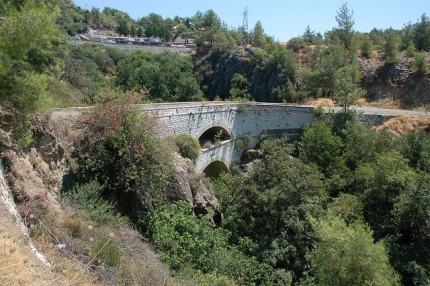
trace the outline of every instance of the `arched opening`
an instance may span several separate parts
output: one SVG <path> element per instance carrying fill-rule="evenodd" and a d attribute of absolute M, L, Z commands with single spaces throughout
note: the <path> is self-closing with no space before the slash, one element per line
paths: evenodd
<path fill-rule="evenodd" d="M 202 171 L 205 173 L 206 177 L 211 177 L 209 178 L 218 177 L 222 171 L 227 172 L 228 172 L 228 168 L 224 162 L 220 161 L 215 161 L 211 163 Z"/>
<path fill-rule="evenodd" d="M 205 131 L 199 138 L 199 142 L 202 149 L 205 149 L 213 147 L 214 145 L 218 145 L 220 142 L 231 139 L 231 136 L 227 130 L 222 127 L 218 126 L 215 126 Z"/>

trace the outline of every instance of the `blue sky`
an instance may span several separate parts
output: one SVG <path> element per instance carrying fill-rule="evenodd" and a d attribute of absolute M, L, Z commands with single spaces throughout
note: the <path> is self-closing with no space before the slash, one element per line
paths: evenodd
<path fill-rule="evenodd" d="M 327 0 L 201 0 L 197 1 L 181 0 L 159 0 L 155 1 L 139 0 L 74 0 L 76 5 L 89 9 L 96 7 L 101 10 L 105 7 L 111 7 L 128 13 L 134 20 L 146 16 L 152 12 L 160 15 L 164 18 L 168 17 L 172 18 L 177 15 L 181 17 L 193 16 L 198 11 L 204 12 L 211 9 L 230 27 L 242 26 L 244 9 L 248 6 L 248 26 L 250 30 L 254 27 L 255 23 L 260 20 L 266 33 L 279 41 L 286 41 L 293 37 L 301 35 L 309 24 L 311 30 L 323 33 L 337 26 L 335 15 L 342 3 L 347 2 L 349 10 L 353 10 L 355 22 L 354 30 L 362 32 L 368 32 L 374 28 L 381 29 L 393 28 L 400 29 L 408 22 L 416 23 L 424 12 L 430 17 L 430 0 L 355 0 L 349 1 Z"/>

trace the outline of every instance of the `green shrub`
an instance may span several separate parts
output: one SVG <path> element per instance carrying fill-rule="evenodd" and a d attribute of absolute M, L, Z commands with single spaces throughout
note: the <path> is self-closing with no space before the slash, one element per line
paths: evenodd
<path fill-rule="evenodd" d="M 299 52 L 299 51 L 307 46 L 307 44 L 303 39 L 299 38 L 293 38 L 289 40 L 287 46 L 288 48 L 293 50 L 295 52 Z"/>
<path fill-rule="evenodd" d="M 250 143 L 251 143 L 252 139 L 252 135 L 248 132 L 249 133 L 244 133 L 239 136 L 236 141 L 237 146 L 241 148 L 248 148 Z"/>
<path fill-rule="evenodd" d="M 237 108 L 237 112 L 240 113 L 247 114 L 248 112 L 247 106 L 244 104 L 239 104 Z"/>
<path fill-rule="evenodd" d="M 430 71 L 426 59 L 426 55 L 424 52 L 420 52 L 415 55 L 413 62 L 413 65 L 416 69 L 417 67 L 417 74 L 422 77 L 426 76 Z"/>
<path fill-rule="evenodd" d="M 314 119 L 319 121 L 324 119 L 325 115 L 325 111 L 323 107 L 320 105 L 316 107 L 314 113 Z"/>
<path fill-rule="evenodd" d="M 178 146 L 180 155 L 185 158 L 188 158 L 194 161 L 199 157 L 200 153 L 200 145 L 197 139 L 196 139 L 190 135 L 186 134 L 181 134 L 176 137 L 175 140 L 176 145 Z"/>
<path fill-rule="evenodd" d="M 91 258 L 98 259 L 109 266 L 115 267 L 120 266 L 121 260 L 121 256 L 119 252 L 118 243 L 113 237 L 113 234 L 106 235 L 106 234 L 100 237 L 90 248 L 90 254 Z"/>
<path fill-rule="evenodd" d="M 97 224 L 102 224 L 106 223 L 106 221 L 115 216 L 115 209 L 113 205 L 107 201 L 104 200 L 101 196 L 104 186 L 100 184 L 97 181 L 93 180 L 89 182 L 84 184 L 78 184 L 73 187 L 71 191 L 65 194 L 65 199 L 71 203 L 79 207 L 80 210 L 84 212 L 88 219 L 89 219 Z"/>

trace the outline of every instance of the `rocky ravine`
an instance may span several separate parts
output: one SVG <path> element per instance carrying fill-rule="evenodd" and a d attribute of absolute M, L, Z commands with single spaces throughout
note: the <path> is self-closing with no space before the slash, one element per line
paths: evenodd
<path fill-rule="evenodd" d="M 34 117 L 32 130 L 36 138 L 36 142 L 27 151 L 22 151 L 20 147 L 14 144 L 7 132 L 0 128 L 0 157 L 4 166 L 4 177 L 22 218 L 20 219 L 29 230 L 33 227 L 33 223 L 37 223 L 39 216 L 49 217 L 52 225 L 60 225 L 65 220 L 69 210 L 61 201 L 60 194 L 64 177 L 72 166 L 72 161 L 70 157 L 74 138 L 84 126 L 78 120 L 66 119 L 50 122 L 39 117 Z M 43 285 L 55 280 L 55 285 L 62 285 L 67 282 L 64 273 L 57 273 L 54 268 L 47 266 L 32 253 L 28 240 L 14 222 L 15 218 L 7 212 L 4 203 L 0 203 L 0 242 L 3 248 L 0 252 L 0 285 Z M 175 160 L 176 170 L 175 174 L 171 179 L 171 185 L 168 197 L 171 202 L 182 200 L 188 201 L 193 207 L 196 214 L 212 213 L 214 223 L 221 223 L 222 216 L 218 202 L 208 187 L 203 177 L 196 174 L 192 161 L 176 155 Z M 158 259 L 148 245 L 144 243 L 144 238 L 134 229 L 123 229 L 116 235 L 121 236 L 127 249 L 135 249 L 133 255 L 143 256 L 140 260 L 150 259 L 151 267 L 161 275 L 167 275 L 161 263 L 157 262 L 152 263 Z M 43 243 L 39 241 L 36 245 L 41 251 L 55 252 L 55 258 L 59 255 L 68 261 L 71 259 L 56 247 L 59 242 L 55 240 L 56 233 L 51 233 L 46 236 L 53 238 Z M 89 279 L 84 285 L 94 285 Z"/>

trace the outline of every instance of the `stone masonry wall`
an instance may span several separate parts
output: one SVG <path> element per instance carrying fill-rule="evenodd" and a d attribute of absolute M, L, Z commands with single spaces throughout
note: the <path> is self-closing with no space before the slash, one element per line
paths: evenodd
<path fill-rule="evenodd" d="M 314 111 L 314 107 L 299 107 L 276 104 L 250 103 L 223 103 L 189 103 L 155 104 L 141 105 L 142 109 L 157 117 L 159 123 L 158 132 L 161 137 L 176 136 L 180 134 L 188 134 L 198 139 L 204 132 L 213 127 L 223 127 L 230 135 L 232 140 L 227 143 L 221 144 L 213 147 L 208 150 L 204 150 L 196 163 L 196 169 L 201 172 L 208 164 L 215 161 L 221 161 L 225 163 L 228 168 L 233 163 L 238 162 L 243 150 L 235 145 L 235 141 L 242 134 L 249 133 L 252 137 L 252 142 L 249 147 L 254 147 L 260 134 L 264 131 L 272 132 L 275 131 L 288 134 L 291 133 L 295 134 L 306 124 L 311 124 Z"/>

